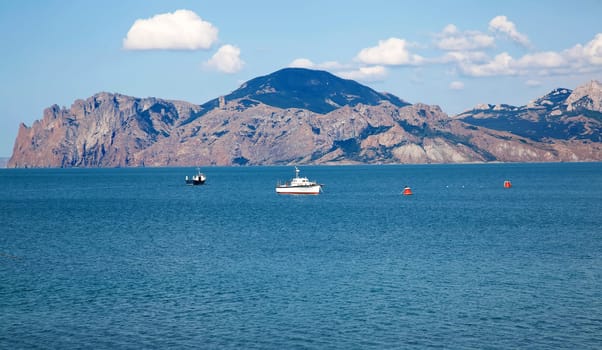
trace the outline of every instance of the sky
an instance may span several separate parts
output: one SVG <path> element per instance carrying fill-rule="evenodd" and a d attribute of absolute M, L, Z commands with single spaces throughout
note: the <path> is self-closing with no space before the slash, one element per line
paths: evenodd
<path fill-rule="evenodd" d="M 556 88 L 574 88 L 591 80 L 602 80 L 602 0 L 557 1 L 515 0 L 496 1 L 440 0 L 403 1 L 309 0 L 292 2 L 280 0 L 235 1 L 139 0 L 21 0 L 0 2 L 0 106 L 0 157 L 10 157 L 20 123 L 30 126 L 42 117 L 44 109 L 54 104 L 69 108 L 76 99 L 85 99 L 99 92 L 114 92 L 136 97 L 156 97 L 200 104 L 233 91 L 246 81 L 288 67 L 303 67 L 328 71 L 340 77 L 355 80 L 380 92 L 389 92 L 409 102 L 440 106 L 444 112 L 454 115 L 482 103 L 524 105 Z"/>

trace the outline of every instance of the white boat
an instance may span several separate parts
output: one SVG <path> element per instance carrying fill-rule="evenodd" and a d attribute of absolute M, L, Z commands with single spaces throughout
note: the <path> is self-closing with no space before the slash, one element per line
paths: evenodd
<path fill-rule="evenodd" d="M 191 185 L 200 185 L 204 184 L 206 180 L 206 176 L 202 173 L 201 173 L 199 168 L 197 168 L 197 174 L 193 175 L 192 177 L 186 176 L 185 180 L 186 184 Z"/>
<path fill-rule="evenodd" d="M 322 190 L 323 185 L 313 181 L 310 181 L 308 178 L 299 176 L 299 169 L 295 166 L 295 177 L 291 180 L 283 184 L 277 184 L 276 189 L 277 194 L 311 194 L 315 195 L 319 194 Z"/>

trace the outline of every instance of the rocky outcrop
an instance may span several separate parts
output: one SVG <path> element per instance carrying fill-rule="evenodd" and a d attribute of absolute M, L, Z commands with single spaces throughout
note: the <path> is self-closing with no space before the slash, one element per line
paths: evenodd
<path fill-rule="evenodd" d="M 21 125 L 9 167 L 100 167 L 291 164 L 414 163 L 452 163 L 502 161 L 576 161 L 601 160 L 600 120 L 591 115 L 568 110 L 567 101 L 572 92 L 561 88 L 523 107 L 484 105 L 450 119 L 439 107 L 420 104 L 412 105 L 390 94 L 381 94 L 356 82 L 340 79 L 328 73 L 301 69 L 286 69 L 267 76 L 251 80 L 232 93 L 200 105 L 154 98 L 137 98 L 116 94 L 100 93 L 85 100 L 76 100 L 69 109 L 53 106 L 45 110 L 43 118 L 29 127 Z M 579 106 L 590 114 L 598 112 L 588 110 L 595 104 Z"/>
<path fill-rule="evenodd" d="M 586 110 L 593 111 L 602 112 L 602 84 L 597 81 L 590 81 L 590 82 L 575 89 L 566 100 L 566 110 L 570 112 L 588 111 Z"/>
<path fill-rule="evenodd" d="M 8 167 L 110 167 L 143 166 L 145 161 L 137 157 L 138 153 L 164 138 L 170 137 L 170 133 L 179 120 L 188 118 L 199 110 L 199 106 L 183 102 L 169 101 L 153 98 L 140 99 L 118 94 L 100 93 L 85 100 L 76 100 L 70 109 L 62 109 L 55 105 L 46 109 L 42 119 L 36 122 L 30 127 L 21 124 Z"/>
<path fill-rule="evenodd" d="M 542 97 L 520 107 L 508 106 L 479 105 L 473 109 L 460 114 L 455 118 L 471 125 L 508 132 L 542 143 L 542 147 L 548 145 L 563 144 L 563 148 L 574 147 L 581 149 L 580 143 L 602 143 L 602 86 L 597 81 L 593 81 L 572 91 L 568 89 L 557 89 Z M 596 160 L 600 158 L 588 158 L 588 160 Z M 596 149 L 596 145 L 592 145 L 592 149 Z M 577 153 L 582 154 L 581 150 Z"/>

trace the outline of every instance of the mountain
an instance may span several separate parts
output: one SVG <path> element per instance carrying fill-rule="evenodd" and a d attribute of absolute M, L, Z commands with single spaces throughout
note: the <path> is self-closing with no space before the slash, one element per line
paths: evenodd
<path fill-rule="evenodd" d="M 314 71 L 298 68 L 287 68 L 266 76 L 256 78 L 249 81 L 236 91 L 226 96 L 226 100 L 247 99 L 261 102 L 267 105 L 283 109 L 292 108 L 306 109 L 315 113 L 325 114 L 343 106 L 354 106 L 361 104 L 374 106 L 383 101 L 388 101 L 400 108 L 410 104 L 392 96 L 379 93 L 352 80 L 344 80 L 324 71 Z"/>
<path fill-rule="evenodd" d="M 412 105 L 390 94 L 380 93 L 356 82 L 339 78 L 327 72 L 296 68 L 288 68 L 248 81 L 230 94 L 216 98 L 201 105 L 155 98 L 139 98 L 102 92 L 84 100 L 76 100 L 69 109 L 52 106 L 46 109 L 42 118 L 30 127 L 21 124 L 8 167 L 99 167 L 290 164 L 418 163 L 447 163 L 505 161 L 583 161 L 602 160 L 600 128 L 598 85 L 575 90 L 559 89 L 523 107 L 483 105 L 451 118 L 438 107 L 417 103 Z"/>
<path fill-rule="evenodd" d="M 325 114 L 343 106 L 354 106 L 358 104 L 377 105 L 383 101 L 388 101 L 399 107 L 406 106 L 410 104 L 390 94 L 379 93 L 370 88 L 351 80 L 342 79 L 324 71 L 311 70 L 300 68 L 286 68 L 268 75 L 255 78 L 243 84 L 240 88 L 229 94 L 212 100 L 202 105 L 200 113 L 191 118 L 195 119 L 220 106 L 220 99 L 222 104 L 228 101 L 238 100 L 241 105 L 248 107 L 261 103 L 266 105 L 283 109 L 294 108 L 305 109 L 315 113 Z"/>
<path fill-rule="evenodd" d="M 590 82 L 575 89 L 571 95 L 567 98 L 566 102 L 568 111 L 576 112 L 583 111 L 595 111 L 599 112 L 602 111 L 602 84 L 597 81 L 590 81 Z"/>
<path fill-rule="evenodd" d="M 44 110 L 43 118 L 29 127 L 21 124 L 8 167 L 97 167 L 138 166 L 144 164 L 136 155 L 153 144 L 165 138 L 169 138 L 172 131 L 182 118 L 188 118 L 200 110 L 199 106 L 184 102 L 163 100 L 154 98 L 135 98 L 123 95 L 101 92 L 85 100 L 76 100 L 70 109 L 62 109 L 58 106 L 54 105 Z"/>
<path fill-rule="evenodd" d="M 455 118 L 471 125 L 509 132 L 539 142 L 553 142 L 553 140 L 602 142 L 602 85 L 596 81 L 592 81 L 572 91 L 568 89 L 557 89 L 542 97 L 533 101 L 526 105 L 518 107 L 507 105 L 478 105 L 473 109 L 459 114 Z"/>

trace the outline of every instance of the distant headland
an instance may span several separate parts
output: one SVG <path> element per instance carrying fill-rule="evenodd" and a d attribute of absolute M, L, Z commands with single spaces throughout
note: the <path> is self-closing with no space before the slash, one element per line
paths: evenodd
<path fill-rule="evenodd" d="M 328 164 L 468 163 L 473 162 L 561 162 L 602 160 L 602 85 L 595 80 L 575 89 L 559 88 L 522 106 L 482 104 L 455 116 L 449 116 L 437 106 L 408 102 L 394 95 L 377 91 L 351 80 L 342 79 L 324 71 L 295 68 L 287 68 L 248 81 L 229 95 L 220 96 L 201 105 L 158 98 L 139 98 L 113 93 L 102 92 L 83 100 L 76 100 L 69 109 L 53 105 L 45 110 L 42 118 L 29 127 L 21 124 L 8 167 L 91 167 Z"/>

